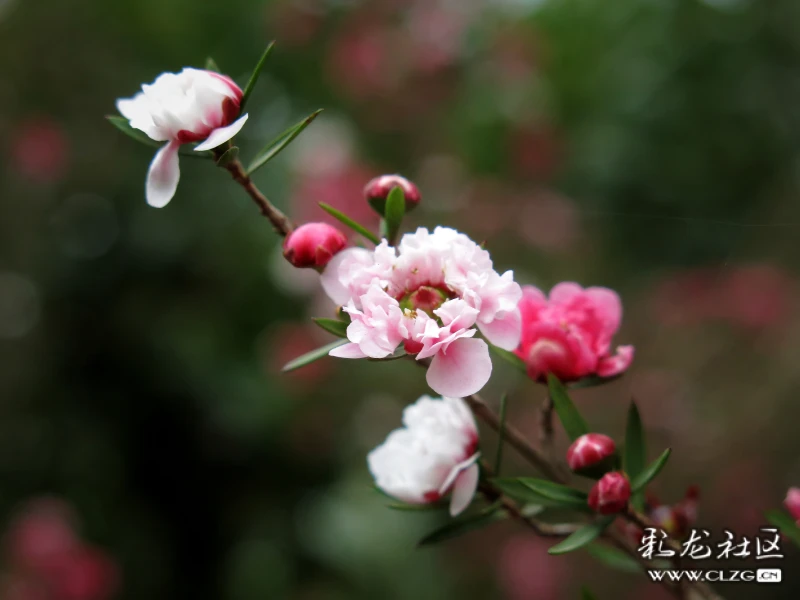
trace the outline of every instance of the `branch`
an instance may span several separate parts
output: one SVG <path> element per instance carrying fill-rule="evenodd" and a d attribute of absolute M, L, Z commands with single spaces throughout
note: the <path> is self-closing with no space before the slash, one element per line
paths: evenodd
<path fill-rule="evenodd" d="M 270 202 L 263 193 L 259 190 L 246 173 L 241 163 L 238 159 L 234 159 L 221 166 L 230 172 L 232 177 L 248 194 L 258 206 L 263 216 L 267 217 L 272 224 L 276 232 L 285 238 L 294 228 L 289 218 Z M 214 150 L 214 157 L 217 162 L 229 147 L 224 146 Z"/>

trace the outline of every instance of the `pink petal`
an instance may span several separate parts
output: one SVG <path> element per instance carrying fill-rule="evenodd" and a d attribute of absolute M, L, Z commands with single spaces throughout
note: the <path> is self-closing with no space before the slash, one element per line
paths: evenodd
<path fill-rule="evenodd" d="M 178 153 L 180 142 L 172 141 L 157 152 L 149 168 L 146 183 L 146 199 L 148 204 L 157 208 L 164 207 L 173 197 L 177 188 L 180 176 Z"/>
<path fill-rule="evenodd" d="M 613 356 L 604 358 L 599 361 L 597 369 L 597 374 L 601 377 L 611 377 L 620 374 L 626 370 L 632 362 L 634 355 L 634 346 L 619 346 L 617 349 L 617 354 Z"/>
<path fill-rule="evenodd" d="M 468 338 L 462 338 L 451 343 L 445 352 L 441 352 L 434 356 L 426 376 L 427 382 L 434 391 L 444 396 L 453 397 L 463 397 L 478 392 L 489 380 L 492 370 L 492 365 L 487 345 L 482 339 Z"/>
<path fill-rule="evenodd" d="M 352 359 L 364 358 L 367 356 L 356 343 L 348 343 L 333 349 L 329 352 L 329 356 Z"/>
<path fill-rule="evenodd" d="M 513 351 L 519 346 L 521 337 L 521 318 L 519 310 L 515 310 L 497 318 L 489 323 L 484 323 L 478 322 L 478 327 L 481 332 L 488 340 L 493 345 L 509 351 Z"/>
<path fill-rule="evenodd" d="M 231 139 L 241 130 L 248 118 L 247 113 L 233 123 L 225 127 L 218 128 L 212 131 L 209 136 L 205 141 L 194 148 L 195 151 L 202 151 L 214 149 Z"/>
<path fill-rule="evenodd" d="M 549 297 L 551 303 L 558 304 L 567 304 L 584 293 L 583 288 L 578 284 L 574 282 L 563 282 L 558 284 L 551 289 Z"/>
<path fill-rule="evenodd" d="M 597 287 L 593 287 L 586 290 L 586 294 L 591 300 L 594 306 L 596 317 L 600 320 L 603 331 L 610 338 L 619 328 L 622 316 L 622 306 L 621 301 L 617 293 L 607 288 Z"/>
<path fill-rule="evenodd" d="M 479 468 L 477 464 L 473 463 L 470 467 L 462 471 L 456 479 L 454 486 L 450 504 L 450 514 L 453 518 L 464 511 L 470 504 L 476 492 L 479 479 Z"/>

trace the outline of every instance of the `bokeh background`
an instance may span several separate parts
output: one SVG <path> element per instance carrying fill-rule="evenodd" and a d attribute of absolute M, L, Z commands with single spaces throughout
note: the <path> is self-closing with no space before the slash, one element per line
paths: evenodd
<path fill-rule="evenodd" d="M 595 428 L 620 435 L 630 397 L 639 400 L 654 453 L 669 444 L 674 456 L 654 489 L 666 502 L 678 501 L 689 484 L 701 485 L 700 526 L 754 534 L 766 508 L 778 507 L 788 486 L 800 484 L 800 439 L 797 435 L 800 350 L 800 4 L 795 0 L 301 0 L 114 0 L 0 0 L 0 514 L 3 600 L 129 600 L 570 599 L 587 583 L 599 598 L 659 599 L 661 592 L 638 575 L 613 573 L 583 554 L 551 559 L 543 542 L 507 523 L 431 549 L 417 550 L 414 542 L 441 522 L 441 515 L 391 512 L 371 486 L 364 455 L 398 424 L 402 407 L 426 391 L 422 372 L 411 364 L 324 360 L 289 376 L 278 372 L 285 361 L 330 339 L 308 317 L 332 315 L 313 273 L 294 271 L 281 259 L 277 238 L 242 191 L 208 161 L 183 159 L 179 193 L 167 208 L 156 211 L 143 202 L 144 176 L 153 151 L 119 134 L 102 117 L 162 71 L 203 65 L 209 55 L 242 85 L 269 39 L 278 41 L 249 108 L 251 119 L 238 141 L 246 158 L 290 124 L 319 107 L 326 110 L 295 144 L 256 176 L 258 185 L 296 220 L 321 219 L 320 200 L 374 225 L 360 190 L 371 175 L 398 171 L 418 182 L 424 198 L 410 225 L 449 224 L 487 243 L 500 270 L 514 268 L 518 280 L 548 288 L 562 279 L 618 289 L 627 312 L 617 341 L 636 345 L 635 365 L 621 381 L 575 394 Z M 533 437 L 542 389 L 498 364 L 486 397 L 511 393 L 511 418 Z M 800 587 L 796 552 L 786 543 L 783 586 L 729 585 L 719 588 L 729 598 L 797 598 Z M 44 576 L 29 565 L 52 549 L 67 548 Z M 506 471 L 526 473 L 525 464 L 509 452 Z M 40 589 L 43 576 L 58 582 L 55 597 Z"/>

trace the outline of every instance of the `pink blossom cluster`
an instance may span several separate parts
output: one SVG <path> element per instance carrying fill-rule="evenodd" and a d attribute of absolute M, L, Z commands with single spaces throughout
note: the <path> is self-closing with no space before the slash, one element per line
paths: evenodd
<path fill-rule="evenodd" d="M 520 342 L 521 321 L 517 305 L 523 293 L 509 270 L 500 276 L 494 269 L 489 253 L 465 235 L 447 227 L 438 227 L 432 232 L 420 227 L 416 232 L 404 235 L 397 247 L 391 247 L 385 239 L 372 251 L 354 247 L 341 252 L 332 259 L 322 276 L 322 284 L 329 297 L 344 308 L 352 320 L 347 330 L 348 343 L 331 351 L 331 355 L 346 358 L 387 358 L 401 346 L 418 360 L 431 359 L 427 380 L 432 389 L 445 396 L 461 397 L 478 392 L 489 379 L 493 367 L 486 342 L 474 336 L 479 332 L 491 343 L 506 350 L 514 350 Z"/>

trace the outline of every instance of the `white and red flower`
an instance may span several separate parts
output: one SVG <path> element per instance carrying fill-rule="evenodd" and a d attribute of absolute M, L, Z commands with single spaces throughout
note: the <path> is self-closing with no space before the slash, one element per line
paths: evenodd
<path fill-rule="evenodd" d="M 473 416 L 464 400 L 459 398 L 434 398 L 423 396 L 405 409 L 403 415 L 403 427 L 390 433 L 385 442 L 373 450 L 367 457 L 368 465 L 378 487 L 387 494 L 406 503 L 423 504 L 437 502 L 451 492 L 450 513 L 454 517 L 468 507 L 476 491 L 479 478 L 478 456 L 478 432 Z"/>
<path fill-rule="evenodd" d="M 612 458 L 616 455 L 616 445 L 612 438 L 603 434 L 595 433 L 590 433 L 581 436 L 574 441 L 567 450 L 567 462 L 571 470 L 577 472 L 581 472 L 596 467 L 600 467 L 609 463 Z"/>
<path fill-rule="evenodd" d="M 612 290 L 600 287 L 583 288 L 576 283 L 564 282 L 555 286 L 548 297 L 536 287 L 526 286 L 523 290 L 523 298 L 519 305 L 522 317 L 522 329 L 521 344 L 515 353 L 526 363 L 529 376 L 536 380 L 543 380 L 549 372 L 563 381 L 574 381 L 590 375 L 609 377 L 621 374 L 631 365 L 634 353 L 634 346 L 618 346 L 615 354 L 611 355 L 611 341 L 621 322 L 622 306 L 618 295 Z"/>
<path fill-rule="evenodd" d="M 332 259 L 322 276 L 322 285 L 331 299 L 344 306 L 352 321 L 347 330 L 348 343 L 331 351 L 330 355 L 346 358 L 386 358 L 401 345 L 418 360 L 431 358 L 426 380 L 433 390 L 445 396 L 462 397 L 478 392 L 489 379 L 492 368 L 487 343 L 474 337 L 479 330 L 490 343 L 507 350 L 514 350 L 520 342 L 520 316 L 517 306 L 522 293 L 510 270 L 500 276 L 494 269 L 489 253 L 463 234 L 449 228 L 437 227 L 432 233 L 423 228 L 404 236 L 395 249 L 385 240 L 372 251 L 356 248 L 344 250 Z"/>
<path fill-rule="evenodd" d="M 622 472 L 614 472 L 606 473 L 592 488 L 588 497 L 588 503 L 591 509 L 602 514 L 607 515 L 617 513 L 626 509 L 631 495 L 631 486 L 628 477 Z"/>
<path fill-rule="evenodd" d="M 151 84 L 142 84 L 142 91 L 131 98 L 117 100 L 117 107 L 120 113 L 129 120 L 131 127 L 142 131 L 153 140 L 168 143 L 156 153 L 148 171 L 146 187 L 146 197 L 148 204 L 159 208 L 165 206 L 174 196 L 180 177 L 178 151 L 182 144 L 201 142 L 195 147 L 195 151 L 211 150 L 228 141 L 238 133 L 246 122 L 248 115 L 239 116 L 243 92 L 230 78 L 212 71 L 186 68 L 179 73 L 163 73 Z"/>

